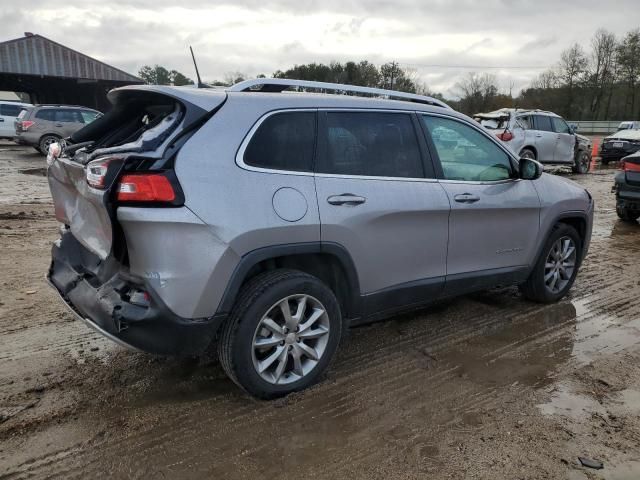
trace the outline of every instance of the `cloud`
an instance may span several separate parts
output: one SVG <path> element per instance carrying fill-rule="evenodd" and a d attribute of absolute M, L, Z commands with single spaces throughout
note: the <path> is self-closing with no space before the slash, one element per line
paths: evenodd
<path fill-rule="evenodd" d="M 542 68 L 556 62 L 562 50 L 575 42 L 587 45 L 596 28 L 615 25 L 620 34 L 637 26 L 637 20 L 627 12 L 635 11 L 637 0 L 611 1 L 603 11 L 601 0 L 583 0 L 580 4 L 543 0 L 532 2 L 528 0 L 458 0 L 454 3 L 449 0 L 323 0 L 253 0 L 221 1 L 195 0 L 179 3 L 172 0 L 66 0 L 30 0 L 27 7 L 16 3 L 4 5 L 0 17 L 3 40 L 19 37 L 27 30 L 39 34 L 135 74 L 142 65 L 156 63 L 177 69 L 190 76 L 194 75 L 188 45 L 194 46 L 203 78 L 209 80 L 222 78 L 226 72 L 237 71 L 250 75 L 267 74 L 301 63 L 368 59 L 376 64 L 394 60 L 413 69 L 432 90 L 450 92 L 454 84 L 469 71 L 487 71 L 496 75 L 505 90 L 513 84 L 519 89 L 536 76 Z"/>

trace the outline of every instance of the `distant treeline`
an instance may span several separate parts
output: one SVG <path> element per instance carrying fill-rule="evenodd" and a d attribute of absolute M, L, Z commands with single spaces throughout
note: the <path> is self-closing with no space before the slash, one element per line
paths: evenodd
<path fill-rule="evenodd" d="M 285 71 L 277 70 L 272 77 L 338 83 L 390 89 L 433 96 L 446 101 L 454 108 L 470 115 L 505 107 L 534 108 L 553 111 L 571 120 L 640 120 L 640 29 L 632 30 L 621 37 L 601 28 L 594 35 L 589 45 L 585 47 L 577 43 L 563 51 L 556 65 L 542 74 L 516 96 L 512 96 L 512 88 L 501 89 L 496 76 L 491 74 L 470 72 L 454 85 L 455 99 L 446 99 L 439 93 L 431 92 L 426 84 L 420 81 L 415 70 L 401 67 L 397 62 L 391 62 L 378 66 L 368 61 L 332 62 L 328 64 L 316 63 L 297 65 Z M 149 83 L 164 82 L 178 84 L 193 82 L 175 70 L 170 71 L 157 65 L 153 67 L 144 66 L 139 75 Z M 222 81 L 211 82 L 212 85 L 228 85 L 243 80 L 248 77 L 240 72 L 229 72 Z"/>

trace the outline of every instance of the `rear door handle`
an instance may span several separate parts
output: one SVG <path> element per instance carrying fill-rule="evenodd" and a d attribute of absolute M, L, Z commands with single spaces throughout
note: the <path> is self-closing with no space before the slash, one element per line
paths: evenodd
<path fill-rule="evenodd" d="M 478 196 L 467 193 L 463 193 L 465 194 L 459 194 L 454 196 L 454 200 L 459 203 L 474 203 L 480 200 Z"/>
<path fill-rule="evenodd" d="M 540 138 L 544 135 L 538 133 L 539 134 L 534 135 L 538 138 Z"/>
<path fill-rule="evenodd" d="M 58 127 L 63 127 L 63 125 L 59 123 L 57 123 L 53 126 Z"/>
<path fill-rule="evenodd" d="M 348 193 L 343 194 L 331 196 L 327 198 L 327 202 L 332 205 L 357 205 L 365 203 L 366 199 L 365 197 L 355 195 Z"/>

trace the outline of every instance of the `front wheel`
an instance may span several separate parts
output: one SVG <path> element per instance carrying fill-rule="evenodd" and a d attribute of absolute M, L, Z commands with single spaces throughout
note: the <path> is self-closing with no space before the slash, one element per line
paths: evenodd
<path fill-rule="evenodd" d="M 228 321 L 223 328 L 218 347 L 221 363 L 228 376 L 251 395 L 265 399 L 271 399 L 304 389 L 316 383 L 327 369 L 337 349 L 342 333 L 342 321 L 339 304 L 333 292 L 316 277 L 294 270 L 276 270 L 261 274 L 250 280 L 241 292 Z"/>
<path fill-rule="evenodd" d="M 590 157 L 588 153 L 584 151 L 579 151 L 572 169 L 574 173 L 583 174 L 588 173 L 590 164 Z"/>
<path fill-rule="evenodd" d="M 564 224 L 559 224 L 554 227 L 546 242 L 541 255 L 526 282 L 521 286 L 521 290 L 525 297 L 531 300 L 542 303 L 553 303 L 563 298 L 572 286 L 576 277 L 581 259 L 582 243 L 580 236 L 572 226 Z"/>

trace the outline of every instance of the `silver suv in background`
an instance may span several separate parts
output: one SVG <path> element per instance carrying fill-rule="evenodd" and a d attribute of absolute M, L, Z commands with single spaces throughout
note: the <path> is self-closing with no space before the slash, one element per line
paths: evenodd
<path fill-rule="evenodd" d="M 575 126 L 571 126 L 561 117 L 555 113 L 539 110 L 510 109 L 506 108 L 488 113 L 475 114 L 473 118 L 486 128 L 491 131 L 520 157 L 535 159 L 544 164 L 557 164 L 571 166 L 574 173 L 587 173 L 590 165 L 592 153 L 592 143 L 590 139 L 577 134 Z"/>
<path fill-rule="evenodd" d="M 14 140 L 19 144 L 32 146 L 42 154 L 46 155 L 51 144 L 68 137 L 100 117 L 102 113 L 98 111 L 84 107 L 64 105 L 38 105 L 23 108 L 13 124 L 14 132 Z"/>
<path fill-rule="evenodd" d="M 0 139 L 13 139 L 15 135 L 15 131 L 14 122 L 23 109 L 32 106 L 31 104 L 21 102 L 13 101 L 0 100 Z"/>
<path fill-rule="evenodd" d="M 243 82 L 222 91 L 178 87 L 134 86 L 111 90 L 112 111 L 71 136 L 59 157 L 59 148 L 50 148 L 48 179 L 62 233 L 54 245 L 48 279 L 64 301 L 83 321 L 117 342 L 153 353 L 194 355 L 216 347 L 224 370 L 237 384 L 256 397 L 272 398 L 308 387 L 322 378 L 347 327 L 419 308 L 435 300 L 502 285 L 519 285 L 525 297 L 540 302 L 556 302 L 569 292 L 590 244 L 594 204 L 588 191 L 567 179 L 543 173 L 541 164 L 529 158 L 521 159 L 473 120 L 430 97 L 353 86 L 278 79 L 260 79 Z M 351 95 L 289 92 L 293 89 L 343 92 Z"/>

